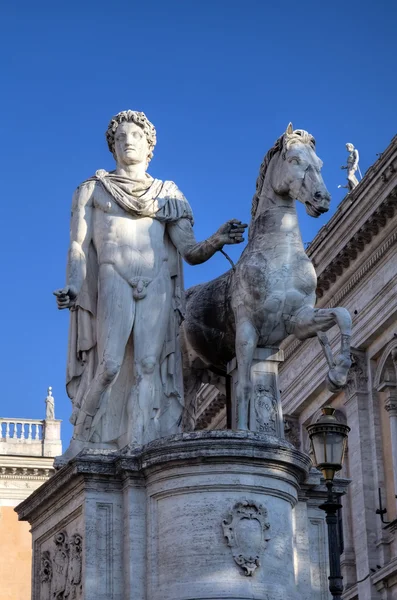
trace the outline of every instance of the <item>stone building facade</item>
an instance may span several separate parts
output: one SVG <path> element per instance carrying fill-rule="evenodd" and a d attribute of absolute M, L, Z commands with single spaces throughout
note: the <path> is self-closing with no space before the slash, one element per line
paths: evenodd
<path fill-rule="evenodd" d="M 397 600 L 397 516 L 396 503 L 397 481 L 397 141 L 397 135 L 355 189 L 346 196 L 331 219 L 320 231 L 307 250 L 318 275 L 317 307 L 345 306 L 353 316 L 352 355 L 353 363 L 346 388 L 338 394 L 329 393 L 325 384 L 327 366 L 318 342 L 314 339 L 303 342 L 290 338 L 283 345 L 285 361 L 280 370 L 280 386 L 285 422 L 286 437 L 300 448 L 310 451 L 305 426 L 317 420 L 323 406 L 329 403 L 336 408 L 338 417 L 351 427 L 344 470 L 339 479 L 340 490 L 348 489 L 342 499 L 341 524 L 341 555 L 345 589 L 343 600 Z M 317 506 L 323 489 L 318 479 L 316 486 L 310 481 L 296 508 L 296 521 L 304 522 L 298 535 L 307 537 L 312 583 L 315 596 L 311 600 L 328 599 L 326 532 L 323 517 Z M 218 428 L 226 425 L 226 404 L 213 387 L 204 386 L 198 395 L 197 427 Z M 340 342 L 339 333 L 335 327 L 329 333 L 333 354 L 337 354 Z"/>
<path fill-rule="evenodd" d="M 62 453 L 60 434 L 61 421 L 55 419 L 54 410 L 54 402 L 50 388 L 46 399 L 47 411 L 45 420 L 0 418 L 0 600 L 28 600 L 31 596 L 31 576 L 32 544 L 29 523 L 19 522 L 14 508 L 50 477 L 54 473 L 53 465 L 54 457 Z"/>

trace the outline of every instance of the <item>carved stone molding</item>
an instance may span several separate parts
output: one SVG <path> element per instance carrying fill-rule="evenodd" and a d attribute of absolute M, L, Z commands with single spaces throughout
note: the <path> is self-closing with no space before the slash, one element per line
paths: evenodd
<path fill-rule="evenodd" d="M 357 392 L 367 392 L 368 378 L 366 360 L 366 356 L 364 352 L 353 350 L 351 354 L 352 365 L 349 372 L 345 390 L 347 398 L 348 399 Z"/>
<path fill-rule="evenodd" d="M 284 428 L 285 438 L 299 450 L 301 446 L 301 436 L 299 420 L 297 417 L 290 416 L 288 415 L 284 415 Z"/>
<path fill-rule="evenodd" d="M 397 395 L 394 393 L 393 395 L 389 396 L 385 402 L 384 407 L 387 412 L 388 412 L 390 417 L 397 417 Z"/>
<path fill-rule="evenodd" d="M 40 577 L 40 600 L 76 600 L 81 598 L 82 564 L 82 548 L 83 540 L 81 534 L 75 533 L 69 538 L 66 531 L 60 531 L 54 536 L 52 545 L 49 550 L 45 550 L 41 554 Z"/>
<path fill-rule="evenodd" d="M 225 408 L 226 404 L 226 396 L 219 392 L 218 393 L 207 407 L 201 413 L 197 419 L 195 429 L 198 430 L 204 429 L 208 427 L 213 419 Z"/>
<path fill-rule="evenodd" d="M 267 382 L 267 384 L 261 383 L 254 384 L 254 394 L 253 399 L 254 403 L 256 426 L 256 431 L 258 431 L 277 436 L 278 432 L 278 417 L 279 413 L 278 408 L 277 387 L 277 381 L 275 377 Z"/>
<path fill-rule="evenodd" d="M 55 473 L 55 469 L 43 468 L 30 468 L 20 467 L 0 466 L 0 477 L 4 478 L 17 479 L 28 479 L 37 480 L 35 479 L 45 480 Z"/>
<path fill-rule="evenodd" d="M 82 575 L 82 536 L 76 533 L 71 537 L 70 544 L 70 557 L 68 579 L 68 587 L 71 591 L 70 597 L 73 599 L 76 598 L 76 590 L 77 586 L 81 583 Z"/>
<path fill-rule="evenodd" d="M 61 600 L 64 598 L 64 594 L 66 590 L 67 578 L 69 562 L 69 550 L 68 537 L 66 532 L 60 532 L 54 536 L 54 542 L 56 546 L 53 559 L 54 572 L 53 585 L 53 595 L 56 600 Z"/>
<path fill-rule="evenodd" d="M 49 551 L 44 551 L 41 555 L 40 575 L 41 591 L 41 596 L 42 600 L 51 600 L 51 586 L 53 574 L 52 563 L 51 556 Z"/>
<path fill-rule="evenodd" d="M 224 519 L 222 524 L 224 535 L 227 540 L 229 546 L 232 550 L 232 554 L 236 564 L 240 566 L 246 576 L 252 576 L 257 568 L 261 565 L 261 556 L 265 549 L 270 538 L 267 532 L 270 527 L 267 517 L 267 510 L 264 506 L 253 501 L 243 500 L 234 505 L 230 512 L 228 519 Z"/>
<path fill-rule="evenodd" d="M 378 234 L 381 228 L 385 227 L 389 219 L 393 218 L 397 206 L 395 189 L 393 190 L 384 201 L 372 214 L 367 221 L 352 237 L 346 245 L 328 265 L 318 277 L 317 290 L 317 297 L 320 299 L 336 280 L 357 256 L 364 250 L 365 246 L 369 244 L 374 236 Z M 339 300 L 334 301 L 339 303 Z"/>

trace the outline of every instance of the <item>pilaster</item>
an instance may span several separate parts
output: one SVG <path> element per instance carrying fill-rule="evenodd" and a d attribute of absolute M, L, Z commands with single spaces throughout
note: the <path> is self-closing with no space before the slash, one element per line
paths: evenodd
<path fill-rule="evenodd" d="M 367 358 L 365 352 L 353 350 L 353 363 L 350 371 L 345 393 L 345 402 L 347 423 L 351 428 L 349 435 L 349 464 L 352 480 L 350 488 L 352 511 L 361 518 L 354 518 L 353 527 L 353 534 L 357 575 L 357 581 L 365 578 L 377 561 L 377 550 L 376 546 L 377 538 L 375 495 L 373 469 L 371 438 L 371 425 L 369 417 L 370 395 L 368 389 L 368 381 Z M 373 600 L 378 597 L 369 579 L 357 585 L 360 600 Z"/>

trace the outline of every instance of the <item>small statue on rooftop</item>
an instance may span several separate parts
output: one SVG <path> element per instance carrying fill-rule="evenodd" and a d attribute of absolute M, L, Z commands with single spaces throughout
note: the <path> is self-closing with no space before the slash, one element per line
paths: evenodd
<path fill-rule="evenodd" d="M 45 401 L 46 403 L 46 420 L 54 420 L 55 418 L 55 413 L 54 398 L 52 395 L 52 389 L 51 385 L 48 389 L 48 391 L 47 396 Z"/>
<path fill-rule="evenodd" d="M 358 162 L 359 164 L 359 153 L 352 143 L 347 143 L 346 148 L 349 154 L 347 161 L 347 165 L 341 166 L 341 169 L 347 169 L 347 178 L 348 184 L 344 186 L 340 185 L 339 188 L 348 188 L 350 193 L 353 189 L 357 186 L 359 182 L 355 175 L 357 169 L 360 173 Z"/>

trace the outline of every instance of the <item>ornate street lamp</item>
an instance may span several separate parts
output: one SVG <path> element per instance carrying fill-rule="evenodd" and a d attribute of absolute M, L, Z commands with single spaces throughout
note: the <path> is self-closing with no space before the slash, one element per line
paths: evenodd
<path fill-rule="evenodd" d="M 347 439 L 350 428 L 346 425 L 339 422 L 335 416 L 335 409 L 329 406 L 322 408 L 322 415 L 316 423 L 306 426 L 310 439 L 314 464 L 323 474 L 328 492 L 327 501 L 318 508 L 325 510 L 328 529 L 329 563 L 330 567 L 329 588 L 334 600 L 340 598 L 343 592 L 343 578 L 341 574 L 340 557 L 338 539 L 338 521 L 337 512 L 342 506 L 335 498 L 332 490 L 335 473 L 342 468 Z"/>

